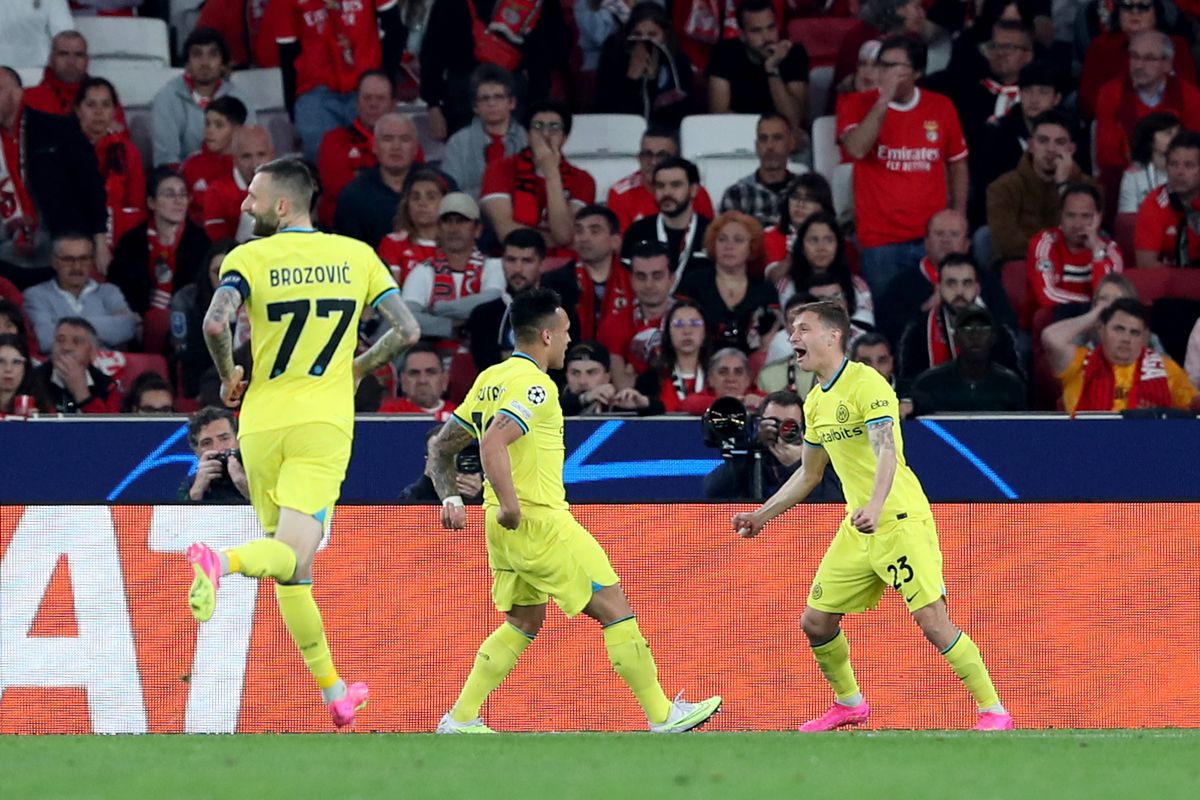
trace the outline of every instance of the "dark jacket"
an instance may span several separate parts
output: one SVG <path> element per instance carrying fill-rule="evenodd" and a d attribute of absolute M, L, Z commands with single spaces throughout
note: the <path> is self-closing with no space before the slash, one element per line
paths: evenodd
<path fill-rule="evenodd" d="M 470 350 L 476 370 L 480 372 L 493 365 L 501 362 L 513 348 L 511 341 L 511 326 L 507 326 L 509 335 L 502 347 L 501 340 L 501 327 L 507 323 L 508 302 L 504 296 L 479 305 L 471 312 L 466 324 Z"/>
<path fill-rule="evenodd" d="M 660 72 L 654 79 L 629 79 L 630 48 L 623 30 L 618 30 L 605 44 L 599 64 L 596 83 L 596 111 L 603 113 L 622 113 L 640 115 L 651 123 L 677 129 L 685 116 L 706 111 L 700 107 L 693 94 L 694 76 L 692 64 L 681 50 L 670 53 L 670 62 L 665 51 L 659 50 Z"/>
<path fill-rule="evenodd" d="M 396 192 L 383 182 L 379 165 L 362 171 L 342 190 L 338 197 L 333 226 L 336 233 L 358 239 L 373 248 L 377 248 L 381 240 L 394 229 L 394 218 L 404 192 Z M 457 184 L 445 174 L 435 170 L 446 182 L 451 192 L 457 190 Z M 405 186 L 414 174 L 416 170 L 410 170 Z M 422 165 L 424 169 L 433 169 L 427 165 Z"/>
<path fill-rule="evenodd" d="M 114 414 L 119 412 L 121 394 L 115 382 L 94 366 L 89 366 L 87 370 L 92 380 L 91 394 L 82 402 L 77 402 L 69 391 L 53 382 L 54 367 L 52 361 L 47 361 L 35 370 L 41 383 L 46 389 L 46 393 L 55 410 L 63 414 Z"/>
<path fill-rule="evenodd" d="M 61 117 L 26 108 L 22 112 L 21 124 L 26 148 L 25 172 L 27 187 L 37 206 L 42 224 L 51 237 L 67 231 L 93 235 L 105 232 L 107 220 L 105 187 L 99 171 L 94 148 L 82 133 L 75 116 Z"/>
<path fill-rule="evenodd" d="M 144 314 L 149 309 L 151 293 L 154 288 L 148 261 L 148 238 L 149 222 L 144 222 L 126 233 L 116 245 L 108 275 L 108 281 L 120 288 L 130 307 L 135 313 Z M 204 257 L 211 243 L 204 231 L 189 220 L 185 220 L 183 234 L 176 252 L 174 286 L 176 292 L 193 283 L 203 268 Z"/>
<path fill-rule="evenodd" d="M 897 380 L 898 395 L 911 396 L 912 383 L 918 376 L 931 368 L 927 328 L 928 312 L 923 312 L 912 319 L 902 335 L 898 351 Z M 995 322 L 994 327 L 995 340 L 992 351 L 992 358 L 995 363 L 1018 375 L 1023 374 L 1016 348 L 1016 339 L 1009 327 L 1002 322 Z M 937 321 L 946 330 L 946 314 L 938 314 Z M 953 359 L 944 363 L 953 363 Z"/>
<path fill-rule="evenodd" d="M 760 501 L 774 494 L 802 465 L 801 460 L 789 467 L 783 466 L 770 451 L 764 451 L 762 455 L 762 494 L 755 497 L 752 491 L 752 462 L 750 456 L 727 459 L 703 479 L 703 491 L 706 499 L 739 499 Z M 820 482 L 807 497 L 805 502 L 824 503 L 844 503 L 845 499 L 839 479 L 833 469 L 827 467 Z"/>

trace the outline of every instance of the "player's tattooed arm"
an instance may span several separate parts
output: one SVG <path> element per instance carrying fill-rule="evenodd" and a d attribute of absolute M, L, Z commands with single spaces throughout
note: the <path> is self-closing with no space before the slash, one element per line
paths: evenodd
<path fill-rule="evenodd" d="M 890 418 L 868 424 L 868 435 L 871 446 L 876 458 L 876 467 L 873 489 L 868 508 L 873 508 L 875 517 L 869 526 L 872 530 L 891 490 L 897 466 L 897 457 L 894 433 L 894 423 Z M 865 532 L 869 532 L 867 528 L 859 527 Z"/>
<path fill-rule="evenodd" d="M 440 499 L 458 495 L 457 480 L 455 465 L 455 456 L 471 442 L 474 437 L 460 423 L 448 419 L 443 425 L 440 431 L 430 439 L 427 452 L 428 474 Z"/>
<path fill-rule="evenodd" d="M 895 441 L 892 420 L 888 419 L 868 425 L 868 437 L 873 450 L 878 461 L 890 454 L 891 458 L 895 460 Z"/>
<path fill-rule="evenodd" d="M 354 359 L 355 380 L 359 380 L 395 358 L 418 341 L 420 337 L 420 326 L 399 293 L 393 291 L 378 302 L 375 310 L 391 325 L 390 329 L 373 344 L 369 349 Z"/>
<path fill-rule="evenodd" d="M 238 290 L 229 286 L 219 286 L 214 293 L 203 323 L 204 338 L 220 377 L 223 381 L 227 381 L 234 375 L 233 344 L 230 328 L 242 303 L 242 296 Z"/>

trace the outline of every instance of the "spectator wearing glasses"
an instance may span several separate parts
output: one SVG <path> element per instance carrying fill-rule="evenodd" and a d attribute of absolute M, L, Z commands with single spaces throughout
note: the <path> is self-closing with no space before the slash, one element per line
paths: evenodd
<path fill-rule="evenodd" d="M 679 146 L 677 136 L 671 129 L 652 126 L 647 128 L 641 139 L 638 155 L 639 170 L 615 182 L 608 192 L 606 205 L 616 214 L 623 234 L 637 221 L 658 215 L 660 210 L 656 200 L 654 188 L 654 175 L 658 167 L 669 159 L 679 159 Z M 695 212 L 708 219 L 712 219 L 714 215 L 711 198 L 697 179 L 695 183 L 698 187 L 692 206 Z"/>
<path fill-rule="evenodd" d="M 1170 37 L 1159 31 L 1150 30 L 1130 36 L 1128 51 L 1128 70 L 1103 84 L 1096 101 L 1096 165 L 1118 176 L 1131 164 L 1131 148 L 1137 122 L 1152 113 L 1167 112 L 1176 114 L 1185 130 L 1200 130 L 1200 89 L 1171 70 L 1175 47 Z"/>
<path fill-rule="evenodd" d="M 1113 30 L 1099 32 L 1091 41 L 1084 58 L 1078 93 L 1078 103 L 1081 114 L 1087 119 L 1098 117 L 1099 97 L 1105 85 L 1113 79 L 1121 78 L 1130 72 L 1132 39 L 1139 34 L 1156 31 L 1166 33 L 1167 23 L 1164 6 L 1160 0 L 1117 0 L 1111 5 L 1116 19 L 1112 23 Z M 1167 69 L 1190 83 L 1196 83 L 1197 69 L 1186 40 L 1180 36 L 1169 36 L 1172 50 Z"/>
<path fill-rule="evenodd" d="M 1027 389 L 1021 377 L 993 360 L 992 351 L 995 341 L 995 326 L 988 310 L 978 306 L 967 306 L 957 316 L 954 327 L 956 356 L 949 362 L 932 368 L 915 377 L 912 387 L 912 396 L 915 413 L 921 415 L 949 412 L 1018 411 L 1027 409 Z"/>
<path fill-rule="evenodd" d="M 25 311 L 31 321 L 41 351 L 48 354 L 54 346 L 56 329 L 63 318 L 83 318 L 101 345 L 109 349 L 121 349 L 135 337 L 139 319 L 131 310 L 120 289 L 112 283 L 99 283 L 91 277 L 95 262 L 94 244 L 89 237 L 69 233 L 58 237 L 52 245 L 51 264 L 55 272 L 55 278 L 25 291 Z"/>
<path fill-rule="evenodd" d="M 348 124 L 334 128 L 325 133 L 318 149 L 316 163 L 321 189 L 317 207 L 318 218 L 325 227 L 332 227 L 339 194 L 362 170 L 376 166 L 378 162 L 375 150 L 375 125 L 384 114 L 392 111 L 395 103 L 392 81 L 384 70 L 372 69 L 362 73 L 358 80 L 355 98 L 356 117 Z"/>
<path fill-rule="evenodd" d="M 675 286 L 686 273 L 711 265 L 704 244 L 710 219 L 699 213 L 696 208 L 699 192 L 703 190 L 699 183 L 699 172 L 695 164 L 685 159 L 674 157 L 662 160 L 653 170 L 652 188 L 658 213 L 641 219 L 629 225 L 623 235 L 622 259 L 629 260 L 634 244 L 643 241 L 657 241 L 666 248 Z"/>
<path fill-rule="evenodd" d="M 161 376 L 154 372 L 144 372 L 134 379 L 122 403 L 121 412 L 129 414 L 174 414 L 174 394 L 170 386 Z"/>
<path fill-rule="evenodd" d="M 33 365 L 25 338 L 13 332 L 0 332 L 0 417 L 15 414 L 26 415 L 32 412 L 51 413 L 54 409 Z M 31 399 L 17 400 L 23 396 Z"/>
<path fill-rule="evenodd" d="M 847 97 L 838 107 L 837 128 L 839 141 L 855 165 L 853 175 L 858 241 L 861 251 L 861 271 L 874 296 L 882 298 L 893 279 L 917 266 L 923 254 L 922 238 L 930 218 L 946 207 L 965 213 L 969 180 L 967 162 L 968 152 L 955 108 L 945 96 L 916 87 L 926 65 L 926 49 L 921 43 L 898 37 L 885 40 L 879 53 L 880 81 L 878 90 Z"/>
<path fill-rule="evenodd" d="M 55 325 L 52 347 L 46 349 L 51 357 L 37 369 L 42 385 L 46 387 L 51 403 L 60 414 L 115 414 L 120 406 L 120 395 L 115 382 L 94 366 L 98 344 L 96 330 L 89 321 L 80 317 L 63 317 Z"/>
<path fill-rule="evenodd" d="M 488 167 L 518 153 L 528 146 L 527 130 L 513 117 L 516 107 L 515 87 L 512 74 L 495 64 L 485 63 L 478 65 L 471 76 L 470 88 L 474 114 L 469 125 L 455 132 L 447 141 L 441 164 L 442 170 L 454 180 L 462 191 L 479 201 L 484 175 Z"/>
<path fill-rule="evenodd" d="M 481 203 L 498 238 L 502 240 L 517 227 L 528 227 L 540 231 L 552 256 L 569 256 L 574 233 L 574 215 L 581 208 L 594 202 L 596 187 L 591 175 L 569 163 L 561 153 L 571 132 L 572 114 L 566 106 L 554 100 L 544 100 L 532 105 L 529 129 L 529 146 L 515 155 L 493 163 L 485 171 L 481 192 Z"/>
<path fill-rule="evenodd" d="M 824 176 L 815 172 L 801 174 L 793 184 L 777 222 L 764 229 L 764 260 L 767 265 L 767 278 L 776 281 L 784 277 L 790 266 L 789 258 L 792 254 L 797 232 L 806 220 L 815 213 L 824 212 L 831 215 L 835 213 L 830 186 Z"/>
<path fill-rule="evenodd" d="M 1002 19 L 993 24 L 991 38 L 983 48 L 989 72 L 979 80 L 965 85 L 950 95 L 958 112 L 968 149 L 973 151 L 982 147 L 989 125 L 997 122 L 1020 102 L 1019 78 L 1022 69 L 1033 61 L 1033 41 L 1031 32 L 1019 22 Z"/>
<path fill-rule="evenodd" d="M 678 412 L 700 416 L 716 398 L 704 367 L 710 351 L 704 315 L 696 304 L 685 301 L 675 304 L 664 320 L 664 329 L 661 352 L 650 368 L 638 376 L 633 390 L 648 400 L 646 407 L 638 413 L 653 415 Z"/>
<path fill-rule="evenodd" d="M 660 3 L 643 0 L 635 5 L 622 29 L 609 36 L 602 53 L 596 78 L 596 112 L 634 114 L 642 117 L 652 124 L 677 128 L 684 117 L 701 111 L 694 93 L 693 70 L 691 62 L 679 46 L 666 10 Z"/>

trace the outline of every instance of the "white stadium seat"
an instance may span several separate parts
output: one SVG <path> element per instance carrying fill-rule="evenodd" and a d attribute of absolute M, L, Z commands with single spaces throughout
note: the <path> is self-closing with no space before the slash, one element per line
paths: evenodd
<path fill-rule="evenodd" d="M 257 68 L 234 71 L 230 79 L 246 96 L 252 105 L 257 116 L 257 123 L 267 129 L 270 134 L 278 154 L 282 155 L 293 151 L 295 147 L 295 131 L 287 114 L 283 90 L 282 71 L 278 68 Z"/>
<path fill-rule="evenodd" d="M 836 140 L 836 117 L 830 115 L 817 118 L 813 123 L 811 135 L 813 162 L 813 169 L 828 180 L 832 180 L 835 167 L 840 163 L 840 152 Z"/>
<path fill-rule="evenodd" d="M 76 28 L 87 40 L 92 72 L 105 61 L 150 63 L 165 67 L 170 65 L 169 35 L 167 25 L 164 21 L 155 18 L 111 17 L 76 17 L 75 22 Z"/>
<path fill-rule="evenodd" d="M 738 180 L 757 169 L 758 161 L 754 148 L 758 115 L 744 114 L 711 114 L 688 116 L 681 122 L 681 155 L 696 164 L 700 172 L 702 182 L 717 207 L 726 189 Z"/>
<path fill-rule="evenodd" d="M 577 156 L 624 156 L 635 157 L 640 147 L 640 140 L 646 128 L 646 121 L 638 115 L 620 114 L 581 114 L 573 116 L 572 129 L 563 148 L 564 155 L 574 163 Z"/>
<path fill-rule="evenodd" d="M 831 184 L 835 213 L 840 223 L 844 224 L 854 218 L 853 189 L 853 163 L 844 163 L 836 166 L 834 170 Z"/>
<path fill-rule="evenodd" d="M 175 48 L 181 58 L 185 55 L 180 51 L 187 37 L 195 27 L 205 0 L 169 0 L 168 9 L 168 15 L 171 29 L 175 36 Z"/>
<path fill-rule="evenodd" d="M 21 67 L 15 69 L 19 76 L 23 87 L 27 89 L 33 86 L 40 84 L 44 76 L 44 67 Z"/>
<path fill-rule="evenodd" d="M 809 82 L 807 103 L 809 120 L 814 120 L 825 114 L 829 95 L 832 88 L 834 73 L 834 67 L 829 65 L 811 68 L 809 75 Z"/>

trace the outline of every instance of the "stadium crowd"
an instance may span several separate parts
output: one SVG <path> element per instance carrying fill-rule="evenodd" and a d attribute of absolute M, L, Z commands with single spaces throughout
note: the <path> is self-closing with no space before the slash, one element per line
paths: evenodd
<path fill-rule="evenodd" d="M 798 307 L 817 298 L 843 303 L 854 322 L 851 354 L 892 381 L 907 413 L 1200 408 L 1200 94 L 1195 54 L 1200 46 L 1200 4 L 1194 0 L 666 0 L 205 0 L 191 29 L 175 28 L 182 71 L 155 94 L 140 150 L 116 84 L 89 72 L 89 42 L 76 28 L 79 15 L 154 15 L 166 3 L 10 0 L 0 16 L 0 414 L 187 412 L 221 403 L 200 326 L 223 259 L 254 227 L 241 206 L 256 167 L 289 152 L 310 162 L 321 187 L 315 215 L 323 227 L 375 246 L 421 324 L 425 342 L 359 385 L 358 411 L 448 415 L 480 372 L 514 349 L 507 309 L 513 296 L 538 285 L 557 289 L 570 309 L 572 345 L 560 380 L 566 415 L 701 413 L 718 397 L 736 397 L 756 411 L 766 397 L 804 396 L 815 379 L 796 368 L 787 333 Z M 754 115 L 754 171 L 709 195 L 700 165 L 681 156 L 680 126 L 706 114 Z M 578 123 L 601 124 L 595 114 L 633 114 L 645 119 L 635 170 L 606 187 L 563 152 Z M 240 69 L 277 67 L 290 124 L 269 126 L 239 80 Z M 251 369 L 245 316 L 233 323 L 238 363 Z M 381 321 L 366 312 L 358 334 L 364 349 L 384 333 Z M 22 85 L 29 68 L 45 68 L 39 83 Z"/>

